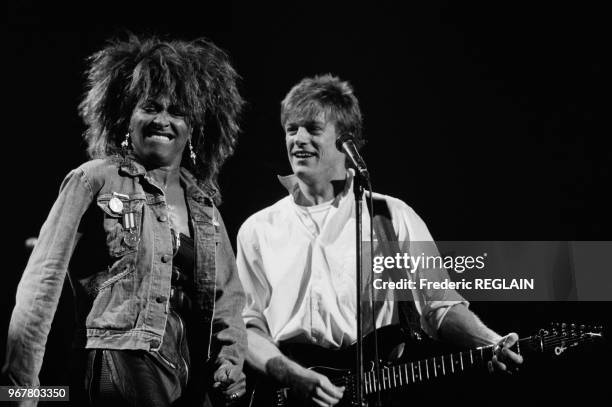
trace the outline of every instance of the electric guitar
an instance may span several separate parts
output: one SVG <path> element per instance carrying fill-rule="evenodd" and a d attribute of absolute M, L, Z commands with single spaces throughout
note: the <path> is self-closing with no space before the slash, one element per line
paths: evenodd
<path fill-rule="evenodd" d="M 382 393 L 444 377 L 456 375 L 468 370 L 480 367 L 485 367 L 492 358 L 495 344 L 448 354 L 393 364 L 381 361 L 377 371 L 374 362 L 367 362 L 362 380 L 365 400 L 374 401 L 378 392 Z M 331 350 L 312 345 L 300 344 L 280 346 L 283 353 L 304 366 L 326 376 L 335 386 L 345 386 L 343 398 L 337 406 L 343 407 L 357 406 L 356 377 L 354 372 L 355 356 L 355 345 L 342 350 Z M 534 353 L 549 353 L 557 357 L 582 344 L 603 338 L 602 327 L 590 327 L 583 325 L 557 323 L 539 331 L 534 335 L 519 339 L 512 349 L 517 353 L 524 356 Z M 250 407 L 283 407 L 300 405 L 292 396 L 289 388 L 280 387 L 247 370 L 247 390 L 248 397 L 244 404 Z M 406 336 L 398 326 L 389 326 L 377 330 L 379 349 L 379 355 L 388 355 L 399 345 L 406 342 Z M 373 332 L 364 338 L 364 353 L 373 348 Z"/>

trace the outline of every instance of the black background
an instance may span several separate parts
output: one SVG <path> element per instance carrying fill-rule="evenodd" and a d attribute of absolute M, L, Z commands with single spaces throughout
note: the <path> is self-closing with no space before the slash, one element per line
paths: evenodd
<path fill-rule="evenodd" d="M 66 173 L 86 160 L 81 135 L 84 129 L 76 110 L 83 93 L 84 58 L 101 48 L 106 40 L 125 31 L 162 34 L 187 39 L 204 35 L 229 52 L 242 79 L 241 90 L 248 103 L 242 122 L 243 131 L 235 155 L 227 162 L 220 179 L 225 201 L 221 208 L 232 241 L 245 218 L 285 195 L 274 176 L 289 173 L 279 116 L 279 103 L 291 86 L 305 76 L 331 72 L 352 83 L 362 106 L 368 143 L 363 151 L 376 190 L 403 199 L 420 214 L 437 240 L 610 240 L 611 220 L 606 192 L 610 187 L 610 130 L 603 113 L 609 94 L 604 88 L 609 38 L 603 5 L 585 2 L 562 4 L 554 2 L 428 2 L 400 7 L 390 1 L 367 5 L 310 2 L 292 6 L 215 2 L 148 4 L 99 2 L 95 5 L 67 5 L 8 2 L 4 20 L 2 136 L 5 172 L 3 194 L 5 264 L 0 312 L 1 331 L 6 332 L 16 286 L 28 256 L 23 240 L 38 233 Z M 472 383 L 474 392 L 521 402 L 530 398 L 594 397 L 607 395 L 602 364 L 610 359 L 608 347 L 601 362 L 585 361 L 595 354 L 582 354 L 557 365 L 548 380 L 549 366 L 542 365 L 512 382 L 495 381 L 494 390 Z M 555 304 L 472 304 L 473 309 L 492 327 L 503 333 L 514 329 L 524 335 L 550 320 L 606 321 L 611 308 L 609 303 Z M 62 364 L 69 352 L 70 328 L 70 297 L 64 295 L 55 321 L 41 377 L 43 384 L 61 384 L 66 376 Z M 466 400 L 474 394 L 463 385 L 446 385 Z M 525 384 L 536 396 L 528 396 L 507 387 Z"/>

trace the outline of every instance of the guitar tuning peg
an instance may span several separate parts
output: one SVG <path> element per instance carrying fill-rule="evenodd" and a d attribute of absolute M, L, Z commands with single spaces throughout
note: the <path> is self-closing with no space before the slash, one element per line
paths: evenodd
<path fill-rule="evenodd" d="M 561 326 L 562 329 L 564 329 L 568 326 L 567 325 L 566 323 L 562 323 Z"/>

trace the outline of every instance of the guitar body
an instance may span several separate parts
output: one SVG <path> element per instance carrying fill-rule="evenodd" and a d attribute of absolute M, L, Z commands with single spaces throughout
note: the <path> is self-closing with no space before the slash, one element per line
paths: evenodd
<path fill-rule="evenodd" d="M 355 371 L 356 345 L 344 349 L 334 350 L 307 344 L 284 344 L 279 348 L 286 356 L 311 370 L 324 375 L 335 385 L 345 387 L 344 397 L 338 406 L 343 407 L 353 406 L 356 399 L 356 389 L 352 378 Z M 281 388 L 275 383 L 257 374 L 245 366 L 245 370 L 247 378 L 247 394 L 252 394 L 245 406 L 256 407 L 274 407 L 297 406 L 301 405 L 293 396 L 289 388 Z M 379 358 L 387 360 L 398 351 L 398 346 L 412 340 L 409 334 L 396 325 L 381 328 L 377 330 Z M 363 350 L 365 355 L 372 355 L 374 351 L 374 333 L 371 333 L 364 338 Z M 374 370 L 374 361 L 364 358 L 364 370 Z"/>

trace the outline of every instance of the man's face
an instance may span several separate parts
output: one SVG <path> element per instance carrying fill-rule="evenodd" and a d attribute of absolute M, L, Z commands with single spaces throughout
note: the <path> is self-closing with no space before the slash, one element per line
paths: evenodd
<path fill-rule="evenodd" d="M 316 117 L 308 119 L 295 119 L 290 117 L 285 124 L 286 143 L 289 160 L 294 174 L 307 184 L 328 182 L 338 179 L 343 179 L 346 173 L 345 164 L 345 155 L 336 149 L 335 142 L 337 137 L 334 123 L 326 120 L 325 113 L 321 112 Z"/>

